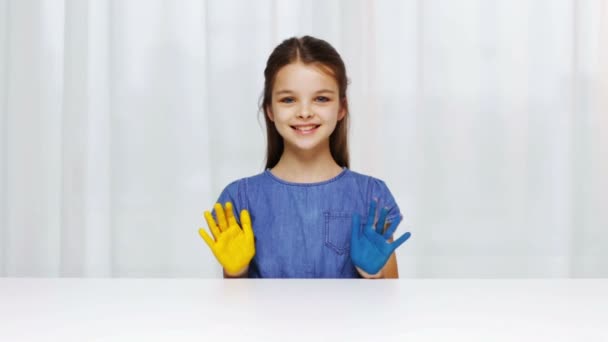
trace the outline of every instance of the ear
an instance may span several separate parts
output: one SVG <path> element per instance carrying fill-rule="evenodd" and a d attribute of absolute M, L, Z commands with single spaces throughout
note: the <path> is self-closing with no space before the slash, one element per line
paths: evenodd
<path fill-rule="evenodd" d="M 341 104 L 340 107 L 338 115 L 338 121 L 340 121 L 345 117 L 346 113 L 346 106 L 345 108 L 344 104 L 346 101 L 346 99 L 344 99 Z"/>
<path fill-rule="evenodd" d="M 274 113 L 273 115 L 271 106 L 267 106 L 266 108 L 266 112 L 268 117 L 270 120 L 270 121 L 274 122 Z"/>

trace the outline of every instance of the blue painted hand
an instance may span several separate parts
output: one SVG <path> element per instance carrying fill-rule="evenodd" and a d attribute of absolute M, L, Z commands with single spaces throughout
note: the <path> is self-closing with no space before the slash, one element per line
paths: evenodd
<path fill-rule="evenodd" d="M 390 244 L 387 240 L 392 236 L 401 220 L 401 217 L 397 218 L 383 234 L 388 209 L 383 207 L 376 225 L 374 225 L 374 220 L 376 212 L 377 200 L 373 200 L 370 206 L 367 222 L 365 226 L 361 228 L 360 218 L 357 213 L 353 214 L 352 221 L 351 250 L 351 257 L 353 264 L 365 272 L 371 275 L 375 275 L 382 269 L 393 252 L 412 235 L 409 231 L 405 233 L 395 241 Z"/>

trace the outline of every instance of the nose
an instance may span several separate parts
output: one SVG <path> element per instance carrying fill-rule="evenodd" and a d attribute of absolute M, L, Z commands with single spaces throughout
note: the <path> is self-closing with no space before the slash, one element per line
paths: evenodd
<path fill-rule="evenodd" d="M 312 117 L 313 115 L 312 111 L 306 106 L 304 106 L 299 112 L 298 118 L 306 119 Z"/>

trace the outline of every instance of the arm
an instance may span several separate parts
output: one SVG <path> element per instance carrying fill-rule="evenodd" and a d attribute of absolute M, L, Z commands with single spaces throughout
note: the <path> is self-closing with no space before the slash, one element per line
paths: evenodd
<path fill-rule="evenodd" d="M 384 267 L 381 272 L 383 273 L 384 277 L 384 278 L 388 278 L 395 279 L 399 278 L 397 260 L 396 255 L 397 254 L 393 253 Z"/>
<path fill-rule="evenodd" d="M 389 258 L 386 264 L 383 268 L 381 272 L 384 276 L 384 278 L 390 278 L 394 279 L 399 278 L 398 272 L 398 268 L 396 254 L 394 251 Z M 388 243 L 392 243 L 393 241 L 393 236 L 392 236 L 388 239 Z M 388 228 L 389 224 L 388 223 L 384 229 Z"/>

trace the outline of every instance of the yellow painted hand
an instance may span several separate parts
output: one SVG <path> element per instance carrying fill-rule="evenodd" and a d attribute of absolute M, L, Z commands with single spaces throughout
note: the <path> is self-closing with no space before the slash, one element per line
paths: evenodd
<path fill-rule="evenodd" d="M 254 236 L 248 211 L 245 209 L 240 212 L 240 221 L 243 229 L 239 226 L 233 213 L 233 208 L 231 203 L 227 202 L 224 210 L 220 204 L 216 203 L 214 207 L 217 219 L 217 224 L 209 211 L 204 211 L 204 217 L 215 239 L 212 239 L 203 228 L 199 228 L 199 234 L 210 248 L 218 261 L 224 268 L 227 274 L 232 276 L 240 274 L 247 268 L 251 260 L 255 254 Z"/>

